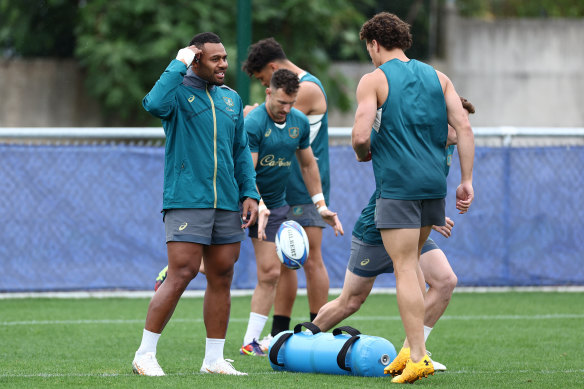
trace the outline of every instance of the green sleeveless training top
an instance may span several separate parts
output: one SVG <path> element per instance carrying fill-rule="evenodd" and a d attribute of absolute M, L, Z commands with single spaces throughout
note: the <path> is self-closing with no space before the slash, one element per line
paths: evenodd
<path fill-rule="evenodd" d="M 381 198 L 405 200 L 438 199 L 446 197 L 446 174 L 444 166 L 446 157 L 446 145 L 448 129 L 446 106 L 442 89 L 436 71 L 430 66 L 415 60 L 404 62 L 394 58 L 379 67 L 384 73 L 388 82 L 389 92 L 386 100 L 378 111 L 378 115 L 372 131 L 371 142 L 372 161 L 377 188 Z"/>

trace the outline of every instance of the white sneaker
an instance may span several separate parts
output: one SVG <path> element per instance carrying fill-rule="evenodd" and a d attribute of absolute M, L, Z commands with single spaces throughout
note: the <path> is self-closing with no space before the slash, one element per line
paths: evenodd
<path fill-rule="evenodd" d="M 261 349 L 266 353 L 268 352 L 269 348 L 270 345 L 273 338 L 274 337 L 270 334 L 268 334 L 259 342 Z"/>
<path fill-rule="evenodd" d="M 158 363 L 154 352 L 149 352 L 144 354 L 139 355 L 135 355 L 132 365 L 134 373 L 141 375 L 150 376 L 164 376 L 165 374 Z"/>
<path fill-rule="evenodd" d="M 229 359 L 219 359 L 214 362 L 210 364 L 208 364 L 204 361 L 200 370 L 201 373 L 205 373 L 220 374 L 230 375 L 247 376 L 247 373 L 237 371 L 232 365 L 233 360 Z"/>
<path fill-rule="evenodd" d="M 430 358 L 434 367 L 434 371 L 436 372 L 441 371 L 445 371 L 447 370 L 446 366 Z M 431 354 L 428 350 L 427 352 L 428 356 L 431 356 Z"/>

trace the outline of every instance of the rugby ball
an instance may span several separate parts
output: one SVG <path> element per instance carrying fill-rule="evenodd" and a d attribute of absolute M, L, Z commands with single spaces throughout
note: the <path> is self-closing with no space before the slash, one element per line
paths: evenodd
<path fill-rule="evenodd" d="M 309 251 L 309 243 L 306 233 L 300 224 L 294 221 L 290 220 L 282 223 L 278 230 L 275 240 L 276 246 L 276 250 L 278 257 L 282 264 L 291 269 L 298 269 L 302 267 L 306 261 Z"/>

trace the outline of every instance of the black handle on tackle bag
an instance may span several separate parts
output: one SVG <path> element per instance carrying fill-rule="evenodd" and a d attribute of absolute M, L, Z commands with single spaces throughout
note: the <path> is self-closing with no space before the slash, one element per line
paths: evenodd
<path fill-rule="evenodd" d="M 273 344 L 269 352 L 269 358 L 272 363 L 277 366 L 284 367 L 284 364 L 277 361 L 277 357 L 281 347 L 293 334 L 293 333 L 286 333 L 279 337 L 277 341 Z M 305 322 L 303 323 L 297 324 L 294 328 L 294 334 L 299 333 L 303 326 L 310 330 L 314 335 L 321 332 L 320 328 L 310 322 Z"/>
<path fill-rule="evenodd" d="M 351 368 L 346 366 L 346 356 L 349 349 L 360 337 L 358 336 L 362 333 L 356 329 L 352 327 L 348 326 L 343 326 L 333 329 L 333 335 L 336 336 L 342 334 L 343 331 L 347 332 L 351 336 L 344 344 L 339 352 L 337 356 L 337 365 L 343 370 L 351 372 Z"/>

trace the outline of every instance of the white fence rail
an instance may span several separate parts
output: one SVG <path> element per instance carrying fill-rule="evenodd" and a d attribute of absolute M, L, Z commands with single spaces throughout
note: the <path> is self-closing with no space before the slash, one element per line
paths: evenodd
<path fill-rule="evenodd" d="M 165 136 L 162 127 L 72 127 L 68 128 L 54 127 L 0 127 L 0 140 L 32 140 L 39 139 L 52 140 L 67 139 L 84 140 L 88 139 L 109 140 L 164 140 Z M 503 146 L 510 146 L 513 138 L 569 138 L 584 139 L 584 128 L 552 127 L 524 127 L 502 126 L 500 127 L 474 127 L 473 130 L 476 138 L 500 138 Z M 344 140 L 349 140 L 351 136 L 351 127 L 329 127 L 329 137 Z"/>

